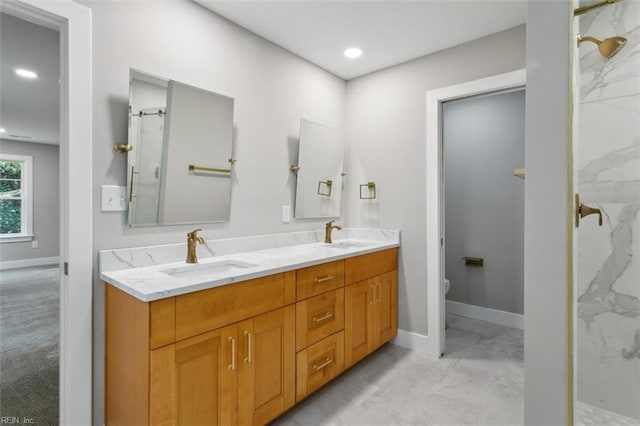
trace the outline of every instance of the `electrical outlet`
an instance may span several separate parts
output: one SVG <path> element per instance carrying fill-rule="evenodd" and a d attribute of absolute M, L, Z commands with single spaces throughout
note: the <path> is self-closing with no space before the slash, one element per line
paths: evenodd
<path fill-rule="evenodd" d="M 290 223 L 291 221 L 291 206 L 289 205 L 285 205 L 283 206 L 282 207 L 282 223 Z"/>
<path fill-rule="evenodd" d="M 38 240 L 34 239 L 31 243 L 32 249 L 37 249 L 39 247 L 39 243 Z"/>
<path fill-rule="evenodd" d="M 126 192 L 127 188 L 124 186 L 102 185 L 102 198 L 101 208 L 103 212 L 116 211 L 126 211 L 127 208 L 126 203 Z"/>

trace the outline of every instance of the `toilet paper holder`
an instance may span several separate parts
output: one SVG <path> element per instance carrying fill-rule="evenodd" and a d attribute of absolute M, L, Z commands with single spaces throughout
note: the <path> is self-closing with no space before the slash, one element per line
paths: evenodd
<path fill-rule="evenodd" d="M 469 257 L 465 256 L 467 257 L 463 257 L 466 266 L 481 267 L 483 267 L 484 263 L 484 259 L 479 257 Z"/>

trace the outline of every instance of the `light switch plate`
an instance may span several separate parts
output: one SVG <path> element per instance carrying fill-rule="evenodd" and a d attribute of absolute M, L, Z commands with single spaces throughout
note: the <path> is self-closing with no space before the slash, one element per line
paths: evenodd
<path fill-rule="evenodd" d="M 289 205 L 286 205 L 282 206 L 282 222 L 285 223 L 290 223 L 291 221 L 291 206 Z"/>
<path fill-rule="evenodd" d="M 102 198 L 101 208 L 103 212 L 116 211 L 126 211 L 127 208 L 126 203 L 126 187 L 124 186 L 102 185 Z"/>

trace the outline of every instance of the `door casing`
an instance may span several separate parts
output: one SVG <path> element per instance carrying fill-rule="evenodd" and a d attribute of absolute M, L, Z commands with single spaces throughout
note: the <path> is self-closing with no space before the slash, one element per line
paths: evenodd
<path fill-rule="evenodd" d="M 427 288 L 427 329 L 428 333 L 427 348 L 427 354 L 438 359 L 444 353 L 445 301 L 442 283 L 444 279 L 444 251 L 443 182 L 442 104 L 448 101 L 512 89 L 522 88 L 526 87 L 526 69 L 515 71 L 428 91 L 426 98 L 427 122 L 426 137 L 426 204 Z"/>
<path fill-rule="evenodd" d="M 93 280 L 92 175 L 92 148 L 91 11 L 88 7 L 69 0 L 48 1 L 44 0 L 1 0 L 0 10 L 24 20 L 56 30 L 60 35 L 60 202 L 60 341 L 59 422 L 64 425 L 92 425 L 92 284 Z M 68 276 L 63 273 L 64 263 L 68 264 Z"/>

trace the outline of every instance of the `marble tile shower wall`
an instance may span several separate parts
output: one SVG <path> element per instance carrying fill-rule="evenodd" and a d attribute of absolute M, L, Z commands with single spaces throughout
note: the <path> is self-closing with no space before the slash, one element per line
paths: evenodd
<path fill-rule="evenodd" d="M 620 35 L 629 39 L 627 44 L 612 60 L 604 61 L 593 43 L 583 43 L 580 47 L 580 97 L 577 146 L 578 189 L 582 203 L 602 208 L 604 222 L 601 228 L 592 216 L 583 220 L 578 232 L 577 345 L 577 397 L 579 401 L 636 419 L 640 419 L 640 291 L 640 1 L 626 0 L 580 17 L 580 34 L 603 38 Z"/>

